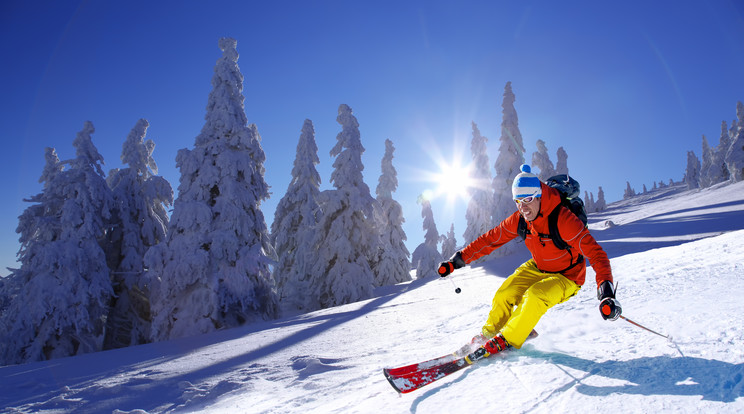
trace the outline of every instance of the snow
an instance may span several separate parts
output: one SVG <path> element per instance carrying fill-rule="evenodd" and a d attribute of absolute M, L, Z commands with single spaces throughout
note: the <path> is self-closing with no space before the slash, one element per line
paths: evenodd
<path fill-rule="evenodd" d="M 399 396 L 382 376 L 382 368 L 417 362 L 451 352 L 477 333 L 486 316 L 492 295 L 505 276 L 527 256 L 525 252 L 457 270 L 450 278 L 463 292 L 457 295 L 451 282 L 432 278 L 376 289 L 374 298 L 356 303 L 204 335 L 67 358 L 0 368 L 0 412 L 76 412 L 157 413 L 166 412 L 311 413 L 598 412 L 603 411 L 744 413 L 744 322 L 738 284 L 744 275 L 744 182 L 700 190 L 685 190 L 683 185 L 662 189 L 610 205 L 605 212 L 589 216 L 593 234 L 608 251 L 625 316 L 674 339 L 668 340 L 623 321 L 605 322 L 599 314 L 591 269 L 585 286 L 576 297 L 548 311 L 537 326 L 540 335 L 520 349 L 501 354 L 410 394 Z M 609 220 L 616 226 L 603 226 Z"/>

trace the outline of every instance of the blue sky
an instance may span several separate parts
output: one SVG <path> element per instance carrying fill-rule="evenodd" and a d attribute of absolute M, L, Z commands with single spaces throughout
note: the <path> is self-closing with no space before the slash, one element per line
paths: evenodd
<path fill-rule="evenodd" d="M 502 97 L 505 84 L 511 80 L 528 162 L 539 138 L 546 142 L 554 162 L 558 146 L 567 149 L 570 173 L 590 192 L 602 185 L 608 202 L 620 200 L 627 181 L 638 191 L 656 181 L 683 178 L 688 149 L 700 154 L 702 134 L 717 145 L 721 122 L 735 119 L 736 102 L 744 99 L 744 3 L 737 1 L 520 1 L 283 1 L 271 2 L 181 1 L 161 2 L 59 1 L 33 2 L 10 0 L 0 4 L 0 46 L 2 85 L 0 107 L 4 151 L 0 154 L 0 173 L 5 201 L 0 208 L 0 270 L 13 265 L 18 247 L 17 218 L 28 205 L 21 200 L 39 192 L 44 148 L 55 147 L 61 159 L 73 157 L 72 141 L 87 119 L 95 124 L 94 142 L 105 159 L 105 170 L 119 167 L 122 142 L 140 117 L 149 120 L 148 138 L 157 143 L 154 155 L 162 174 L 176 190 L 179 177 L 174 158 L 179 148 L 191 148 L 202 127 L 213 68 L 221 53 L 216 42 L 225 35 L 238 40 L 247 118 L 258 126 L 266 156 L 266 178 L 274 194 L 262 207 L 270 226 L 276 204 L 286 191 L 303 120 L 309 118 L 315 124 L 323 189 L 328 188 L 333 159 L 328 155 L 341 128 L 335 120 L 339 103 L 351 105 L 359 122 L 364 147 L 365 179 L 374 195 L 386 138 L 396 145 L 395 162 L 400 186 L 394 196 L 403 206 L 410 251 L 424 239 L 417 195 L 439 186 L 429 178 L 445 163 L 468 163 L 472 121 L 489 140 L 490 163 L 495 162 L 499 143 Z M 462 242 L 466 201 L 438 198 L 431 202 L 440 234 L 454 223 L 457 239 Z"/>

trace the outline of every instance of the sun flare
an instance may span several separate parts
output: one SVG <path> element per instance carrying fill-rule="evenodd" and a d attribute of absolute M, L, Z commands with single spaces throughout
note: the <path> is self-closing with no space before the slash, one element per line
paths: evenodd
<path fill-rule="evenodd" d="M 443 163 L 439 164 L 439 172 L 435 174 L 434 181 L 437 186 L 434 195 L 444 197 L 450 204 L 457 200 L 466 200 L 470 197 L 468 191 L 471 186 L 470 170 L 469 166 L 463 166 L 458 162 L 454 162 L 450 164 Z"/>

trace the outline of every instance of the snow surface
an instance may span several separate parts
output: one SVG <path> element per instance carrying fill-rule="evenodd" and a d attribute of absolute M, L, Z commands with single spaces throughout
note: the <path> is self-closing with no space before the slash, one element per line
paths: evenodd
<path fill-rule="evenodd" d="M 671 342 L 621 320 L 609 323 L 600 318 L 590 269 L 586 287 L 575 298 L 550 310 L 537 325 L 540 335 L 521 349 L 501 354 L 412 393 L 399 396 L 384 379 L 381 369 L 419 361 L 451 352 L 478 331 L 488 311 L 491 297 L 505 276 L 526 257 L 526 253 L 490 261 L 482 265 L 460 269 L 447 281 L 431 278 L 378 289 L 373 299 L 269 322 L 187 338 L 55 360 L 0 368 L 0 412 L 136 412 L 341 413 L 580 412 L 621 411 L 628 412 L 744 412 L 744 316 L 741 305 L 740 283 L 744 276 L 744 182 L 689 192 L 675 186 L 610 205 L 607 211 L 589 218 L 595 236 L 609 253 L 625 316 L 673 338 Z M 461 295 L 454 294 L 454 283 L 463 289 Z"/>

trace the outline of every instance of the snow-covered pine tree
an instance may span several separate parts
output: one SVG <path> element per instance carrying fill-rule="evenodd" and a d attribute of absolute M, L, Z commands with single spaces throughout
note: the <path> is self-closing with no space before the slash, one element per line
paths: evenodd
<path fill-rule="evenodd" d="M 514 107 L 515 97 L 512 91 L 511 82 L 507 82 L 503 96 L 502 109 L 502 118 L 499 154 L 495 163 L 495 174 L 492 186 L 494 193 L 493 209 L 491 214 L 492 226 L 497 225 L 516 210 L 512 197 L 511 187 L 515 176 L 520 172 L 520 166 L 525 163 L 523 138 L 518 126 L 518 116 Z M 492 255 L 504 256 L 512 253 L 517 250 L 516 242 L 510 242 L 493 252 Z M 465 243 L 473 241 L 466 238 Z"/>
<path fill-rule="evenodd" d="M 434 219 L 430 201 L 423 196 L 419 196 L 418 201 L 422 206 L 423 229 L 425 232 L 424 242 L 417 246 L 412 255 L 412 262 L 413 266 L 416 270 L 416 278 L 419 279 L 438 276 L 437 270 L 439 263 L 444 260 L 438 249 L 438 245 L 440 238 Z"/>
<path fill-rule="evenodd" d="M 625 189 L 623 198 L 626 199 L 630 198 L 635 196 L 636 194 L 635 190 L 631 187 L 630 183 L 626 181 L 626 189 Z M 661 183 L 659 184 L 663 186 L 663 182 L 659 182 Z"/>
<path fill-rule="evenodd" d="M 723 182 L 729 180 L 730 176 L 729 170 L 725 160 L 732 141 L 729 135 L 728 128 L 726 121 L 722 121 L 721 126 L 721 132 L 718 145 L 715 151 L 715 157 L 714 164 L 719 166 L 713 171 L 717 171 L 719 175 L 719 182 Z"/>
<path fill-rule="evenodd" d="M 10 276 L 18 288 L 17 293 L 3 315 L 0 343 L 2 361 L 8 364 L 51 359 L 98 351 L 102 349 L 107 308 L 113 293 L 105 254 L 101 245 L 109 228 L 113 203 L 111 192 L 106 183 L 101 166 L 103 159 L 92 142 L 91 135 L 94 131 L 93 124 L 87 121 L 73 142 L 77 156 L 70 161 L 60 162 L 53 148 L 46 148 L 46 164 L 40 180 L 44 185 L 41 193 L 26 200 L 34 204 L 26 209 L 19 218 L 17 231 L 20 235 L 21 248 L 19 252 L 21 267 Z M 70 169 L 63 169 L 63 164 L 68 164 Z"/>
<path fill-rule="evenodd" d="M 365 150 L 361 142 L 358 122 L 348 105 L 343 104 L 339 107 L 337 121 L 342 126 L 342 130 L 337 136 L 337 143 L 329 154 L 336 157 L 331 179 L 335 189 L 323 191 L 320 195 L 320 202 L 323 213 L 318 224 L 313 245 L 317 252 L 316 260 L 311 269 L 312 283 L 306 295 L 315 299 L 314 308 L 326 308 L 354 302 L 371 297 L 374 283 L 374 276 L 369 264 L 369 252 L 376 248 L 377 236 L 373 223 L 373 200 L 369 188 L 363 180 L 361 156 Z"/>
<path fill-rule="evenodd" d="M 269 188 L 263 178 L 265 155 L 260 144 L 260 136 L 254 124 L 248 125 L 243 102 L 243 77 L 237 64 L 238 56 L 235 39 L 223 38 L 218 42 L 223 54 L 216 64 L 203 127 L 192 150 L 180 149 L 175 162 L 181 173 L 178 197 L 175 201 L 166 241 L 151 248 L 145 258 L 152 293 L 151 306 L 153 317 L 151 335 L 154 341 L 189 336 L 237 326 L 252 321 L 276 318 L 278 309 L 273 279 L 269 267 L 274 256 L 260 203 L 269 197 Z"/>
<path fill-rule="evenodd" d="M 467 208 L 466 215 L 466 229 L 463 235 L 466 243 L 469 243 L 492 228 L 491 215 L 493 210 L 492 206 L 493 198 L 490 186 L 491 178 L 489 158 L 487 152 L 487 138 L 482 136 L 476 124 L 473 121 L 472 126 L 471 155 L 473 161 L 470 173 L 470 186 L 468 190 L 470 197 Z"/>
<path fill-rule="evenodd" d="M 391 140 L 385 139 L 385 152 L 381 162 L 381 172 L 376 190 L 377 199 L 375 216 L 377 221 L 377 227 L 379 234 L 379 255 L 374 270 L 376 287 L 396 284 L 411 280 L 410 272 L 411 264 L 409 259 L 410 254 L 405 244 L 407 237 L 401 225 L 405 222 L 401 205 L 391 195 L 398 187 L 397 172 L 393 165 L 393 160 L 395 148 Z"/>
<path fill-rule="evenodd" d="M 601 186 L 600 186 L 598 190 L 598 194 L 597 199 L 594 205 L 595 207 L 595 211 L 598 212 L 604 211 L 606 208 L 606 203 L 605 199 L 604 192 Z"/>
<path fill-rule="evenodd" d="M 687 188 L 690 189 L 698 188 L 700 179 L 700 170 L 701 166 L 700 161 L 693 151 L 688 151 L 687 156 L 687 165 L 684 178 L 684 182 L 687 184 Z"/>
<path fill-rule="evenodd" d="M 442 256 L 444 259 L 448 259 L 452 257 L 456 253 L 457 249 L 457 242 L 455 236 L 454 225 L 452 223 L 449 231 L 442 241 Z"/>
<path fill-rule="evenodd" d="M 538 139 L 536 145 L 538 150 L 532 154 L 532 168 L 536 167 L 540 170 L 538 176 L 539 180 L 545 182 L 549 178 L 556 175 L 554 166 L 549 156 L 547 147 L 544 141 Z"/>
<path fill-rule="evenodd" d="M 315 299 L 308 297 L 307 292 L 311 282 L 310 267 L 315 259 L 315 253 L 312 247 L 312 243 L 315 233 L 315 228 L 321 213 L 318 201 L 319 197 L 321 180 L 316 168 L 319 161 L 314 127 L 310 119 L 305 119 L 296 149 L 291 181 L 284 196 L 278 203 L 271 228 L 271 239 L 278 257 L 278 263 L 275 268 L 274 275 L 282 308 L 291 312 L 313 310 Z"/>
<path fill-rule="evenodd" d="M 587 213 L 591 213 L 596 211 L 595 208 L 595 203 L 593 193 L 589 193 L 585 190 L 584 198 L 583 200 L 585 204 L 585 209 Z"/>
<path fill-rule="evenodd" d="M 708 187 L 728 180 L 730 175 L 728 167 L 725 160 L 731 142 L 727 125 L 725 121 L 722 121 L 719 143 L 716 147 L 710 147 L 705 136 L 703 134 L 703 159 L 701 169 L 701 187 Z"/>
<path fill-rule="evenodd" d="M 118 348 L 145 343 L 150 340 L 150 314 L 149 291 L 143 279 L 143 258 L 149 248 L 165 240 L 168 223 L 167 206 L 173 205 L 173 189 L 166 179 L 157 175 L 157 165 L 152 155 L 155 145 L 153 141 L 144 139 L 149 125 L 148 120 L 140 119 L 130 132 L 122 147 L 121 161 L 129 167 L 110 171 L 107 181 L 115 201 L 115 226 L 108 236 L 107 253 L 114 293 L 107 320 L 104 349 Z"/>
<path fill-rule="evenodd" d="M 557 160 L 555 174 L 569 174 L 569 170 L 567 162 L 568 157 L 567 153 L 563 147 L 559 147 L 557 151 Z"/>
<path fill-rule="evenodd" d="M 713 151 L 709 145 L 706 135 L 702 135 L 702 157 L 699 181 L 699 188 L 706 188 L 712 185 L 711 172 L 711 166 L 713 162 Z"/>
<path fill-rule="evenodd" d="M 726 155 L 725 159 L 728 170 L 729 170 L 730 178 L 733 182 L 738 182 L 744 180 L 744 105 L 740 100 L 737 104 L 737 121 L 733 123 L 738 126 Z"/>

